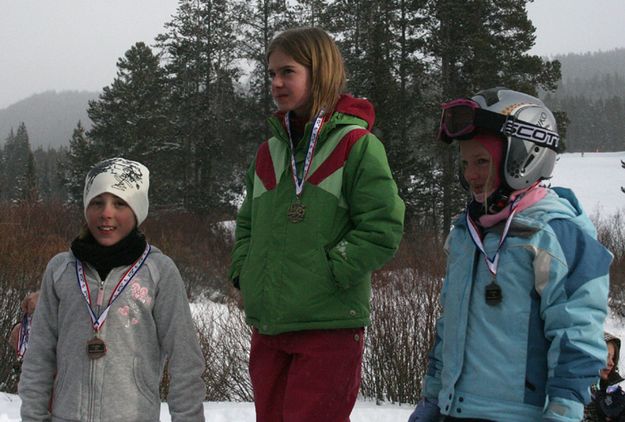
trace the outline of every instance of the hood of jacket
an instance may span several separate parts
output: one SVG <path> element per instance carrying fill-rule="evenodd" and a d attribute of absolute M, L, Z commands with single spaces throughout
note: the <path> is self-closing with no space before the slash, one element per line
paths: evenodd
<path fill-rule="evenodd" d="M 592 237 L 596 237 L 596 229 L 592 224 L 572 190 L 561 187 L 553 187 L 543 199 L 529 208 L 529 215 L 536 214 L 545 214 L 545 222 L 557 219 L 566 219 L 570 220 Z"/>
<path fill-rule="evenodd" d="M 373 128 L 375 121 L 375 110 L 373 104 L 367 99 L 354 97 L 350 94 L 342 94 L 334 110 L 326 115 L 326 120 L 322 129 L 321 138 L 323 133 L 330 131 L 339 125 L 357 125 L 369 130 Z M 288 140 L 288 136 L 284 122 L 285 112 L 279 111 L 269 118 L 269 124 L 275 136 L 281 139 Z M 306 126 L 306 133 L 310 132 L 312 124 L 310 121 Z"/>

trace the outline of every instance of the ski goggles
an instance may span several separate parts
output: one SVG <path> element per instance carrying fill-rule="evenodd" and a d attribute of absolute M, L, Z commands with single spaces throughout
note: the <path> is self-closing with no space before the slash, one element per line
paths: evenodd
<path fill-rule="evenodd" d="M 558 133 L 545 128 L 522 121 L 510 115 L 505 115 L 482 109 L 478 103 L 470 99 L 463 98 L 453 100 L 443 104 L 438 138 L 448 144 L 456 138 L 467 139 L 477 128 L 490 130 L 508 137 L 513 136 L 557 151 L 560 139 Z"/>

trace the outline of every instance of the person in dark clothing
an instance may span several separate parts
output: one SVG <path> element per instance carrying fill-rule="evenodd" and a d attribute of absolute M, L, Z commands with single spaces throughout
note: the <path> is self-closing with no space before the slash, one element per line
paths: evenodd
<path fill-rule="evenodd" d="M 592 402 L 585 408 L 583 422 L 590 422 L 617 421 L 625 421 L 625 393 L 619 384 L 625 379 L 618 373 L 618 366 L 621 342 L 620 339 L 606 332 L 604 336 L 607 345 L 608 351 L 606 363 L 606 367 L 600 371 L 600 379 L 597 384 L 591 386 L 591 390 Z"/>

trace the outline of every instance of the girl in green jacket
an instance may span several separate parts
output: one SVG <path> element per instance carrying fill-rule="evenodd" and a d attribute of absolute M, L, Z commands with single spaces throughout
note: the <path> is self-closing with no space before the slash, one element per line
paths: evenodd
<path fill-rule="evenodd" d="M 255 399 L 257 421 L 347 422 L 359 391 L 365 327 L 370 323 L 371 272 L 391 259 L 399 244 L 403 229 L 404 206 L 391 175 L 383 145 L 370 131 L 375 119 L 373 107 L 368 101 L 343 94 L 345 75 L 342 57 L 334 41 L 320 28 L 296 28 L 280 33 L 269 45 L 267 57 L 272 94 L 278 110 L 269 120 L 274 135 L 261 145 L 247 175 L 246 197 L 238 215 L 231 278 L 241 291 L 247 321 L 253 328 L 250 357 L 250 371 Z"/>

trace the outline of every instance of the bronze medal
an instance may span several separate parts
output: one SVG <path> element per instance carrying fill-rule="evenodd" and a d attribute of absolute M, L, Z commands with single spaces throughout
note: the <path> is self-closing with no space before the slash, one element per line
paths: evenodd
<path fill-rule="evenodd" d="M 104 341 L 98 337 L 95 337 L 87 342 L 87 353 L 90 359 L 94 360 L 103 357 L 106 353 L 107 349 Z"/>
<path fill-rule="evenodd" d="M 298 223 L 304 220 L 305 212 L 305 207 L 299 200 L 292 203 L 289 208 L 287 214 L 288 218 L 291 223 Z"/>
<path fill-rule="evenodd" d="M 486 286 L 485 293 L 485 299 L 487 304 L 491 306 L 495 306 L 499 304 L 502 300 L 502 291 L 499 285 L 498 285 L 494 279 L 490 284 Z"/>

